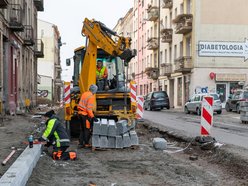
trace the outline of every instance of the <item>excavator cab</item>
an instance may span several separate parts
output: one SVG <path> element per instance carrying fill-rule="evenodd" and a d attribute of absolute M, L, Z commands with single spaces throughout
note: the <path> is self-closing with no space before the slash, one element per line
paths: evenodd
<path fill-rule="evenodd" d="M 127 91 L 125 75 L 125 69 L 123 61 L 120 57 L 115 57 L 110 55 L 101 49 L 99 47 L 97 51 L 97 55 L 96 66 L 98 60 L 102 61 L 104 66 L 107 68 L 108 75 L 105 83 L 104 84 L 100 81 L 96 80 L 96 84 L 98 87 L 98 93 L 115 92 L 125 92 Z M 80 47 L 75 50 L 73 60 L 74 58 L 74 70 L 72 79 L 73 81 L 73 87 L 78 87 L 79 85 L 79 78 L 82 66 L 83 66 L 82 63 L 86 52 L 85 47 Z"/>

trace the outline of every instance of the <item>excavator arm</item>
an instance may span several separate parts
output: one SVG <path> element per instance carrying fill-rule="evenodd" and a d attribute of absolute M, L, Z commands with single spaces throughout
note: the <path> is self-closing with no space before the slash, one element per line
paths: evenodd
<path fill-rule="evenodd" d="M 79 79 L 79 84 L 81 92 L 87 91 L 90 85 L 96 83 L 96 67 L 97 51 L 97 47 L 101 48 L 106 52 L 113 56 L 119 56 L 123 60 L 126 65 L 136 54 L 136 50 L 130 50 L 131 41 L 131 37 L 125 37 L 119 36 L 113 31 L 105 26 L 103 23 L 85 18 L 82 30 L 82 35 L 87 37 L 87 42 L 86 51 Z M 118 39 L 116 42 L 110 37 L 115 35 Z"/>

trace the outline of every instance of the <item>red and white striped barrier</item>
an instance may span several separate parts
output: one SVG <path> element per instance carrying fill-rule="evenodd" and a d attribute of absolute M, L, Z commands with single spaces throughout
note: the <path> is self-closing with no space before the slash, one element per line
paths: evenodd
<path fill-rule="evenodd" d="M 60 102 L 60 107 L 61 109 L 64 105 L 64 103 L 62 99 Z"/>
<path fill-rule="evenodd" d="M 137 115 L 136 113 L 137 119 L 142 119 L 143 117 L 144 109 L 143 111 L 144 98 L 141 96 L 137 96 Z"/>
<path fill-rule="evenodd" d="M 66 104 L 70 103 L 70 82 L 64 82 L 64 104 Z"/>
<path fill-rule="evenodd" d="M 201 114 L 201 134 L 202 136 L 206 136 L 210 135 L 210 130 L 212 126 L 213 122 L 213 97 L 211 96 L 205 96 L 203 99 L 202 103 Z"/>
<path fill-rule="evenodd" d="M 130 89 L 131 101 L 132 105 L 136 105 L 136 99 L 137 85 L 134 81 L 131 81 L 130 84 Z"/>

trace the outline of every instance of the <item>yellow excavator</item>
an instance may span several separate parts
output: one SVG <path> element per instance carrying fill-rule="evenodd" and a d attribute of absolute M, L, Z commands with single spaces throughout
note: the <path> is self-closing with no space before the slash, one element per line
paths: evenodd
<path fill-rule="evenodd" d="M 70 91 L 70 102 L 65 104 L 65 116 L 66 126 L 72 136 L 77 136 L 79 133 L 79 118 L 77 114 L 77 105 L 80 99 L 81 94 L 89 89 L 90 84 L 97 84 L 96 75 L 96 65 L 98 60 L 101 60 L 108 71 L 108 77 L 106 81 L 108 89 L 98 90 L 95 96 L 96 104 L 94 111 L 96 117 L 101 118 L 113 119 L 117 121 L 121 119 L 126 119 L 130 125 L 135 125 L 136 121 L 136 103 L 131 102 L 131 98 L 130 91 L 127 86 L 128 83 L 126 78 L 125 71 L 130 61 L 136 54 L 136 50 L 130 50 L 131 42 L 131 38 L 117 35 L 114 31 L 108 28 L 101 22 L 85 18 L 82 30 L 82 35 L 86 37 L 86 42 L 85 46 L 80 47 L 74 50 L 74 57 L 73 55 L 74 67 L 72 81 L 73 86 Z M 70 60 L 67 60 L 67 65 L 70 65 Z"/>

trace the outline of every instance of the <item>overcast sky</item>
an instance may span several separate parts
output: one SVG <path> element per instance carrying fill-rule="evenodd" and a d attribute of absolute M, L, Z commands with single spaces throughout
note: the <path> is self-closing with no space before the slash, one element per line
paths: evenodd
<path fill-rule="evenodd" d="M 73 50 L 78 47 L 85 44 L 84 40 L 81 34 L 82 27 L 84 18 L 94 19 L 103 22 L 107 27 L 112 28 L 116 25 L 119 18 L 124 17 L 130 8 L 133 7 L 133 0 L 44 0 L 44 12 L 38 12 L 38 18 L 45 21 L 52 23 L 58 26 L 62 40 L 62 42 L 66 44 L 61 47 L 61 65 L 63 69 L 62 78 L 67 81 L 71 80 L 71 69 L 66 71 L 65 62 L 66 58 L 69 58 L 73 56 Z"/>

